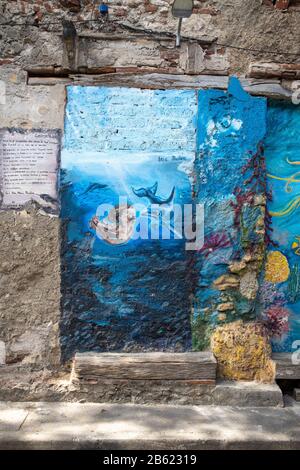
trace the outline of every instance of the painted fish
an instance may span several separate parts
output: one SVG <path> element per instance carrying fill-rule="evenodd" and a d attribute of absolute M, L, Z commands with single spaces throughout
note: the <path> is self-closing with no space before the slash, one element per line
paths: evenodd
<path fill-rule="evenodd" d="M 293 161 L 289 160 L 288 156 L 286 159 L 287 163 L 288 163 L 292 165 L 300 165 L 300 161 Z"/>
<path fill-rule="evenodd" d="M 95 190 L 102 189 L 106 188 L 107 186 L 106 184 L 96 183 L 91 183 L 87 188 L 81 195 L 85 195 L 87 193 Z"/>
<path fill-rule="evenodd" d="M 163 198 L 156 195 L 158 185 L 157 181 L 154 185 L 149 187 L 136 189 L 132 187 L 132 190 L 135 195 L 141 198 L 144 197 L 148 198 L 151 203 L 160 205 L 165 204 L 169 204 L 173 199 L 175 192 L 175 185 L 173 188 L 168 198 Z"/>
<path fill-rule="evenodd" d="M 300 256 L 300 236 L 295 236 L 295 238 L 293 242 L 292 243 L 291 248 L 296 255 Z"/>

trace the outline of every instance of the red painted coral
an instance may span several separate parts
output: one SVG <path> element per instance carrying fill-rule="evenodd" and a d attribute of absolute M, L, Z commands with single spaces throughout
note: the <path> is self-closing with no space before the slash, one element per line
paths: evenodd
<path fill-rule="evenodd" d="M 207 258 L 209 254 L 212 253 L 217 250 L 222 248 L 226 248 L 231 246 L 231 242 L 225 233 L 214 233 L 216 234 L 211 234 L 205 241 L 205 242 L 203 246 L 199 251 L 205 255 Z"/>
<path fill-rule="evenodd" d="M 265 311 L 264 318 L 264 323 L 267 328 L 270 335 L 274 337 L 280 337 L 289 331 L 289 317 L 290 313 L 289 310 L 279 305 L 274 305 L 269 308 Z"/>

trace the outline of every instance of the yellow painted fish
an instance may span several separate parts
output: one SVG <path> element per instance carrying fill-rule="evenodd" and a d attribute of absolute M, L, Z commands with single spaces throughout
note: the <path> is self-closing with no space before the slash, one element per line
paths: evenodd
<path fill-rule="evenodd" d="M 300 256 L 300 236 L 295 236 L 295 238 L 293 242 L 292 243 L 291 248 L 296 255 Z"/>
<path fill-rule="evenodd" d="M 293 161 L 289 160 L 288 156 L 286 159 L 287 163 L 288 163 L 292 165 L 300 165 L 300 161 Z"/>

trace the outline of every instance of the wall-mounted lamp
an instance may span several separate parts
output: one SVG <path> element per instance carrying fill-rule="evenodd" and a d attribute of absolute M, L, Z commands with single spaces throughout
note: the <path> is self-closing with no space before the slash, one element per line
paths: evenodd
<path fill-rule="evenodd" d="M 175 18 L 179 18 L 178 27 L 176 37 L 176 47 L 180 46 L 181 37 L 180 36 L 182 21 L 183 18 L 188 18 L 191 16 L 193 9 L 194 3 L 193 5 L 193 0 L 174 0 L 174 2 L 172 6 L 172 14 Z"/>

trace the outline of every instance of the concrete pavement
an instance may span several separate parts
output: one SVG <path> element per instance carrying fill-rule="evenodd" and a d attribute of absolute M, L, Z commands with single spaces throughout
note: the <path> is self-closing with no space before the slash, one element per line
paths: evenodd
<path fill-rule="evenodd" d="M 300 404 L 289 398 L 285 408 L 268 407 L 250 408 L 203 406 L 152 406 L 128 404 L 64 403 L 26 403 L 0 402 L 0 449 L 104 449 L 108 450 L 123 449 L 133 450 L 140 449 L 154 450 L 223 449 L 300 449 Z"/>

